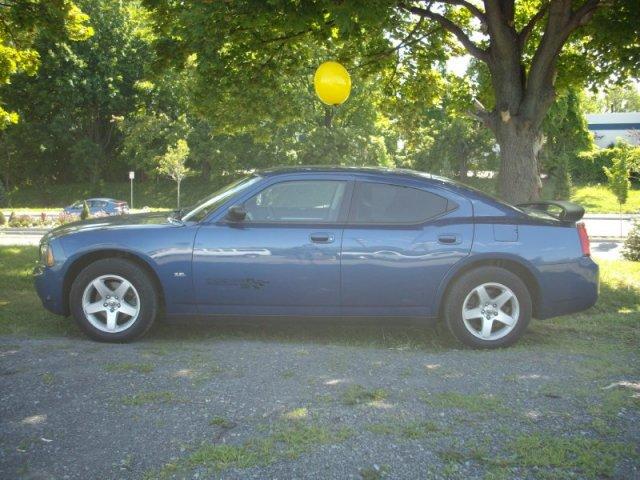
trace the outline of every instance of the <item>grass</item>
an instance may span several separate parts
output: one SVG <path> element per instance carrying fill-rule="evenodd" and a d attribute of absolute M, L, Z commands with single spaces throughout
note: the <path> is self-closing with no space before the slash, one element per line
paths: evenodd
<path fill-rule="evenodd" d="M 382 401 L 388 397 L 388 392 L 383 389 L 367 389 L 360 385 L 355 384 L 347 387 L 342 395 L 342 403 L 351 406 Z"/>
<path fill-rule="evenodd" d="M 582 205 L 588 213 L 620 213 L 620 207 L 613 193 L 604 185 L 590 185 L 586 186 L 576 187 L 572 193 L 571 200 Z M 630 189 L 627 202 L 622 207 L 622 212 L 627 213 L 640 213 L 640 189 Z"/>
<path fill-rule="evenodd" d="M 556 473 L 556 478 L 565 473 L 577 473 L 583 478 L 608 478 L 613 475 L 616 464 L 623 458 L 635 455 L 634 448 L 630 445 L 617 442 L 609 442 L 601 440 L 576 436 L 572 437 L 565 437 L 549 434 L 534 433 L 536 434 L 518 436 L 511 445 L 511 449 L 513 456 L 509 461 L 514 464 L 525 467 L 533 467 L 553 470 L 549 473 Z"/>
<path fill-rule="evenodd" d="M 587 213 L 620 213 L 620 207 L 614 195 L 605 184 L 594 184 L 592 185 L 577 185 L 573 186 L 570 200 L 580 204 L 585 208 Z M 640 213 L 640 190 L 637 186 L 630 189 L 628 200 L 622 208 L 622 212 L 627 213 Z M 492 179 L 486 179 L 470 178 L 465 182 L 473 187 L 481 190 L 493 195 L 496 193 L 496 182 Z M 543 186 L 541 194 L 542 199 L 549 199 L 553 198 L 552 186 L 548 183 Z"/>
<path fill-rule="evenodd" d="M 233 428 L 234 425 L 235 427 L 235 423 L 223 417 L 218 416 L 211 418 L 209 421 L 209 425 L 212 426 L 216 426 L 224 429 L 228 429 Z"/>
<path fill-rule="evenodd" d="M 177 473 L 181 476 L 187 476 L 186 472 L 198 468 L 203 468 L 221 471 L 233 468 L 242 469 L 268 465 L 279 460 L 289 460 L 296 459 L 320 445 L 341 443 L 352 436 L 353 432 L 345 427 L 336 429 L 302 421 L 281 421 L 272 426 L 268 434 L 261 437 L 252 437 L 240 444 L 205 444 L 201 445 L 183 459 L 164 465 L 160 471 L 151 471 L 146 473 L 145 478 L 171 478 Z"/>
<path fill-rule="evenodd" d="M 119 399 L 119 402 L 124 405 L 131 406 L 140 406 L 150 404 L 161 404 L 170 403 L 176 401 L 175 393 L 167 391 L 148 391 L 124 396 Z"/>
<path fill-rule="evenodd" d="M 443 430 L 437 423 L 427 420 L 421 420 L 405 422 L 399 420 L 380 423 L 374 423 L 367 426 L 367 430 L 373 433 L 381 435 L 389 435 L 396 436 L 407 439 L 417 439 L 444 432 Z"/>

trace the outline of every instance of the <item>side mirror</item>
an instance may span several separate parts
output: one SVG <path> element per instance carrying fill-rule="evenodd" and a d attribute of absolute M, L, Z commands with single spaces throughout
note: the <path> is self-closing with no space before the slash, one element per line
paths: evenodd
<path fill-rule="evenodd" d="M 231 221 L 236 222 L 243 221 L 245 218 L 247 213 L 244 207 L 240 205 L 234 205 L 229 208 L 227 212 L 226 218 Z"/>

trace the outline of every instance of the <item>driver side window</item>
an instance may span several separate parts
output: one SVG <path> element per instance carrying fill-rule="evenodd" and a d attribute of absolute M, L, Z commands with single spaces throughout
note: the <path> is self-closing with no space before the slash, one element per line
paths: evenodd
<path fill-rule="evenodd" d="M 307 223 L 329 223 L 337 221 L 346 189 L 347 181 L 316 180 L 293 181 L 278 183 L 268 187 L 244 203 L 244 207 L 247 213 L 246 220 L 252 222 Z"/>

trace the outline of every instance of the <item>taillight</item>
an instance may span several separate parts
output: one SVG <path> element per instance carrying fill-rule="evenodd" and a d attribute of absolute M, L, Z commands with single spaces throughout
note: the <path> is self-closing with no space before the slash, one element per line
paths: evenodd
<path fill-rule="evenodd" d="M 586 227 L 584 223 L 578 223 L 577 228 L 581 246 L 583 256 L 590 256 L 590 243 Z"/>

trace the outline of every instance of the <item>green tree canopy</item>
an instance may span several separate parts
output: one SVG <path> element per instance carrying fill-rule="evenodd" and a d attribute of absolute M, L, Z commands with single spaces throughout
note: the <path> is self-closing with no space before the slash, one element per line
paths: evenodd
<path fill-rule="evenodd" d="M 404 2 L 388 0 L 336 2 L 329 0 L 302 2 L 275 0 L 268 2 L 182 2 L 171 0 L 144 0 L 155 18 L 156 46 L 162 65 L 179 66 L 194 54 L 197 60 L 194 94 L 201 111 L 217 128 L 252 129 L 273 121 L 276 125 L 298 117 L 302 121 L 307 111 L 290 93 L 294 90 L 310 92 L 310 76 L 321 59 L 332 58 L 345 63 L 354 76 L 354 85 L 367 76 L 384 85 L 383 92 L 391 102 L 427 107 L 437 86 L 437 71 L 449 57 L 467 52 L 484 66 L 492 95 L 482 108 L 475 108 L 475 115 L 493 132 L 500 147 L 500 192 L 511 201 L 526 200 L 537 195 L 537 153 L 541 144 L 542 124 L 557 89 L 632 73 L 640 66 L 640 22 L 640 3 L 635 0 L 617 0 L 611 5 L 601 0 L 516 0 L 453 1 L 449 0 Z M 406 115 L 410 117 L 420 111 L 407 108 Z"/>
<path fill-rule="evenodd" d="M 88 23 L 88 15 L 82 12 L 74 2 L 67 0 L 4 0 L 0 6 L 0 85 L 6 85 L 10 83 L 13 76 L 19 73 L 27 75 L 34 75 L 38 68 L 41 56 L 38 50 L 34 48 L 34 42 L 43 40 L 49 43 L 67 39 L 73 41 L 85 40 L 93 34 L 93 29 Z M 17 112 L 5 110 L 3 98 L 0 96 L 0 131 L 18 120 L 19 116 Z"/>

